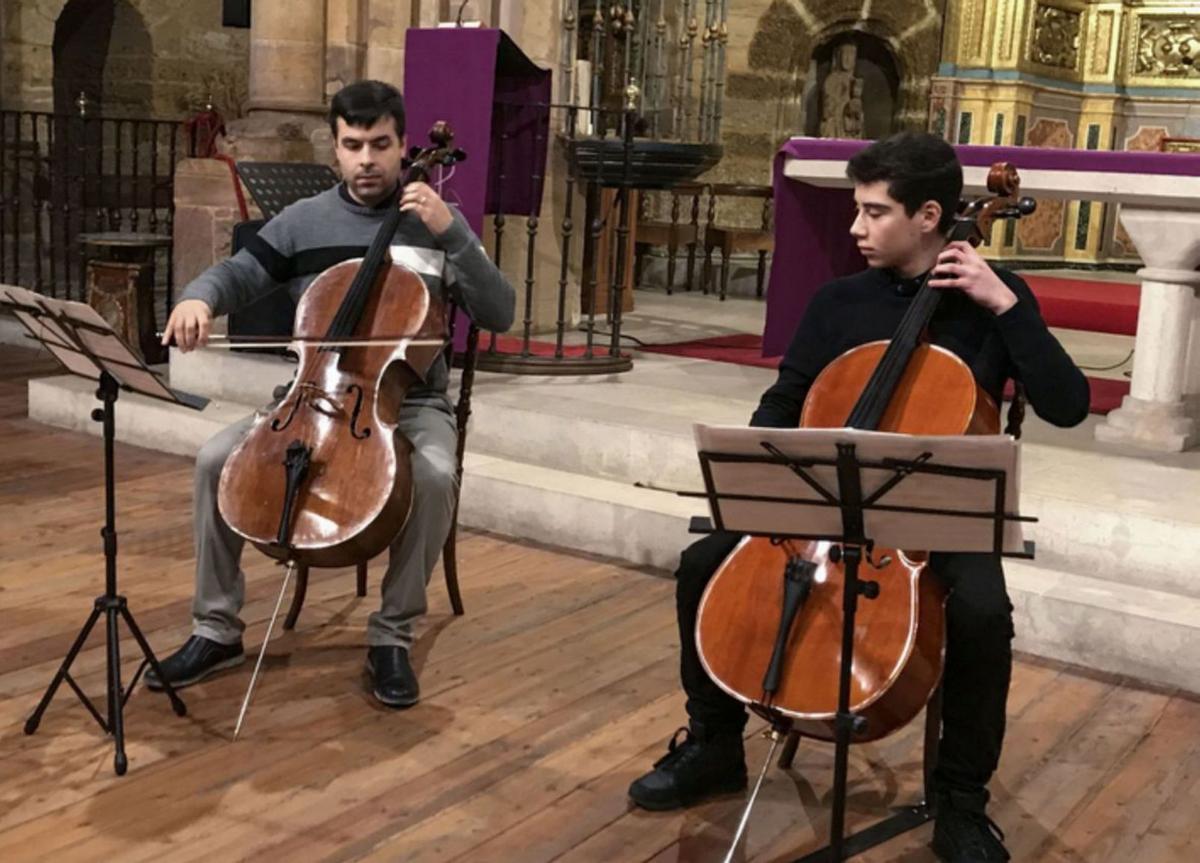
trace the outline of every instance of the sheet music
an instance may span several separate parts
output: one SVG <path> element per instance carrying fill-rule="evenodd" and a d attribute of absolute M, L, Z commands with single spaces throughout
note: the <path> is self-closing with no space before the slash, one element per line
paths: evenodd
<path fill-rule="evenodd" d="M 10 308 L 14 317 L 28 329 L 32 335 L 41 341 L 56 359 L 70 372 L 94 380 L 99 380 L 101 369 L 88 357 L 79 351 L 74 340 L 53 318 L 42 316 L 45 298 L 31 291 L 16 286 L 2 285 L 0 289 L 0 298 L 14 304 L 17 308 Z"/>
<path fill-rule="evenodd" d="M 770 454 L 761 444 L 768 441 L 788 456 L 799 459 L 834 459 L 837 443 L 854 443 L 859 461 L 912 460 L 927 452 L 934 454 L 928 464 L 1004 471 L 1007 475 L 1004 508 L 1009 516 L 1019 513 L 1019 444 L 1010 436 L 915 436 L 848 429 L 768 429 L 696 424 L 693 431 L 699 452 L 764 457 Z M 777 501 L 721 500 L 719 516 L 726 530 L 836 536 L 842 533 L 841 509 L 825 505 L 822 497 L 785 464 L 714 462 L 710 462 L 713 488 L 720 494 L 737 494 L 781 499 Z M 865 535 L 883 546 L 939 551 L 993 551 L 994 527 L 992 520 L 955 515 L 882 511 L 870 508 L 864 512 Z M 995 510 L 995 485 L 994 481 L 914 472 L 884 494 L 877 504 L 894 507 L 985 513 Z M 892 469 L 864 468 L 861 472 L 863 497 L 867 498 L 895 475 Z M 837 496 L 838 483 L 835 466 L 817 466 L 805 470 L 823 486 Z M 1020 522 L 1008 521 L 1004 533 L 1004 551 L 1023 552 L 1023 533 Z"/>
<path fill-rule="evenodd" d="M 0 285 L 0 299 L 13 304 L 12 312 L 50 351 L 68 371 L 93 380 L 99 380 L 101 369 L 97 361 L 125 388 L 143 394 L 196 408 L 203 407 L 207 400 L 174 391 L 125 344 L 98 312 L 86 303 L 49 298 L 16 286 Z"/>

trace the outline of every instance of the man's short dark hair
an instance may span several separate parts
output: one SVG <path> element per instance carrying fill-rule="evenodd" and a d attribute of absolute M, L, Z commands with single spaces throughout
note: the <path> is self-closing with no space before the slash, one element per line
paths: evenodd
<path fill-rule="evenodd" d="M 368 128 L 385 116 L 393 117 L 398 138 L 402 138 L 405 131 L 405 114 L 403 98 L 400 92 L 391 85 L 376 80 L 365 80 L 346 85 L 332 98 L 328 118 L 332 133 L 337 136 L 337 118 L 341 118 L 351 127 Z"/>
<path fill-rule="evenodd" d="M 926 202 L 932 200 L 941 205 L 942 214 L 939 226 L 943 232 L 949 229 L 959 205 L 963 184 L 962 167 L 952 146 L 940 137 L 926 133 L 902 132 L 870 145 L 850 159 L 845 172 L 855 184 L 867 184 L 879 181 L 888 181 L 888 194 L 903 205 L 908 215 L 912 216 Z"/>

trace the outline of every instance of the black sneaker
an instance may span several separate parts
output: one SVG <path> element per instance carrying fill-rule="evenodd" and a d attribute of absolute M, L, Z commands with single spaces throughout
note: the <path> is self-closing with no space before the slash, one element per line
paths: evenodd
<path fill-rule="evenodd" d="M 967 792 L 950 790 L 936 793 L 935 826 L 931 846 L 938 859 L 944 863 L 1006 863 L 1011 856 L 1003 844 L 1004 834 L 985 812 L 987 791 Z"/>
<path fill-rule="evenodd" d="M 239 665 L 246 659 L 241 641 L 228 645 L 218 643 L 202 636 L 192 635 L 180 649 L 159 663 L 165 677 L 174 688 L 183 688 L 199 682 L 217 671 Z M 152 667 L 147 669 L 144 678 L 147 687 L 160 692 L 164 686 Z"/>
<path fill-rule="evenodd" d="M 415 705 L 419 699 L 419 687 L 416 675 L 409 661 L 407 649 L 396 646 L 371 646 L 368 651 L 366 669 L 372 680 L 374 697 L 386 706 L 401 709 Z"/>
<path fill-rule="evenodd" d="M 654 769 L 633 782 L 627 792 L 634 803 L 647 810 L 662 811 L 686 807 L 707 797 L 743 791 L 747 785 L 743 740 L 740 731 L 709 733 L 698 723 L 692 723 L 691 728 L 680 728 L 670 741 L 668 753 L 654 764 Z"/>

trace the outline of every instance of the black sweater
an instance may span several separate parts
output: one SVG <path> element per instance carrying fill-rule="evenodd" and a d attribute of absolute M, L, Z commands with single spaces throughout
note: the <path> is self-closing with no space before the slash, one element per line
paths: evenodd
<path fill-rule="evenodd" d="M 1087 416 L 1090 399 L 1088 381 L 1047 328 L 1031 290 L 1017 275 L 999 268 L 993 269 L 1018 297 L 1015 306 L 997 316 L 957 290 L 945 290 L 929 328 L 932 342 L 952 351 L 967 363 L 981 387 L 1000 403 L 1006 379 L 1023 381 L 1029 402 L 1039 417 L 1062 428 L 1078 424 Z M 833 281 L 823 286 L 813 297 L 780 364 L 778 380 L 764 393 L 751 421 L 751 426 L 789 428 L 798 426 L 801 407 L 812 383 L 825 366 L 852 347 L 892 337 L 915 292 L 916 280 L 898 279 L 889 270 L 869 269 L 858 274 Z"/>

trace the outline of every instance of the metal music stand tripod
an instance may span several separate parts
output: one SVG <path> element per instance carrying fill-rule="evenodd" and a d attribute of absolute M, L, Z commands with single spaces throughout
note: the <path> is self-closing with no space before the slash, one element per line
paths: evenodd
<path fill-rule="evenodd" d="M 841 657 L 835 725 L 834 779 L 829 844 L 803 856 L 793 863 L 839 863 L 933 819 L 933 802 L 923 799 L 847 837 L 845 833 L 849 749 L 855 734 L 865 729 L 865 719 L 852 711 L 850 702 L 855 638 L 855 611 L 861 596 L 872 599 L 889 586 L 859 578 L 860 566 L 873 546 L 979 552 L 1032 558 L 1032 544 L 1023 541 L 1019 524 L 1037 519 L 1016 515 L 1019 465 L 1017 443 L 1007 436 L 925 437 L 841 429 L 801 429 L 721 428 L 696 425 L 696 438 L 706 492 L 683 494 L 708 499 L 715 529 L 756 536 L 828 541 L 835 545 L 829 559 L 843 564 Z M 725 861 L 733 860 L 779 741 L 793 732 L 793 719 L 773 707 L 755 706 L 754 711 L 770 721 L 772 745 L 746 806 Z M 776 649 L 764 679 L 779 679 L 787 660 L 786 645 L 803 601 L 787 572 L 782 574 L 784 609 L 776 637 Z M 693 519 L 693 532 L 712 531 L 706 519 Z"/>
<path fill-rule="evenodd" d="M 103 404 L 92 412 L 92 419 L 102 424 L 105 460 L 105 523 L 102 532 L 105 560 L 105 592 L 96 598 L 91 612 L 24 729 L 27 736 L 34 733 L 59 686 L 65 681 L 105 732 L 115 739 L 114 771 L 121 776 L 127 771 L 123 715 L 124 707 L 147 664 L 158 674 L 177 716 L 184 716 L 187 709 L 164 675 L 158 661 L 128 607 L 126 597 L 117 593 L 114 458 L 115 404 L 122 389 L 197 409 L 202 408 L 208 400 L 172 391 L 128 347 L 97 312 L 86 304 L 52 299 L 20 288 L 0 285 L 0 306 L 10 311 L 68 372 L 98 382 L 96 396 Z M 102 716 L 71 675 L 70 668 L 102 614 L 105 618 L 107 658 L 107 718 Z M 127 689 L 121 683 L 118 621 L 124 620 L 144 656 Z"/>

